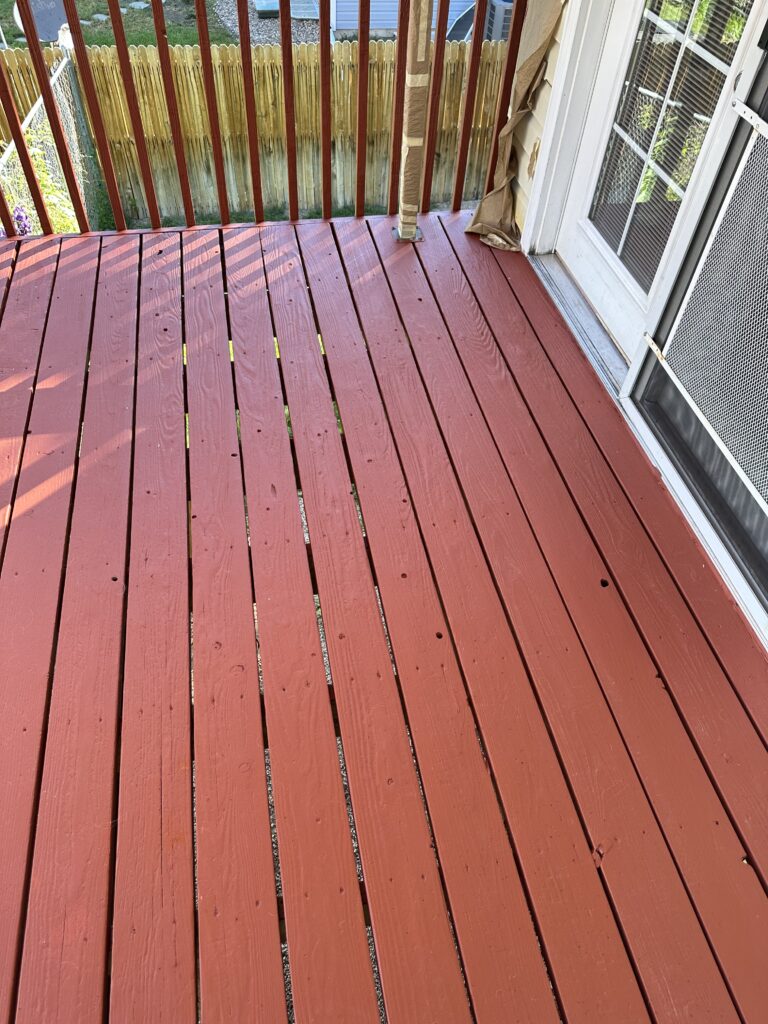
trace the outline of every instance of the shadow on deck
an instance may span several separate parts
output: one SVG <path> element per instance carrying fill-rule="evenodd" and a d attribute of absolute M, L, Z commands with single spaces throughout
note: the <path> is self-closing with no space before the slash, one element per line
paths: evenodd
<path fill-rule="evenodd" d="M 522 255 L 495 253 L 462 233 L 462 216 L 428 217 L 419 246 L 394 242 L 389 219 L 6 242 L 0 252 L 4 304 L 0 341 L 0 667 L 2 836 L 0 840 L 0 1018 L 21 1021 L 231 1021 L 428 1022 L 762 1020 L 768 1003 L 767 659 Z"/>

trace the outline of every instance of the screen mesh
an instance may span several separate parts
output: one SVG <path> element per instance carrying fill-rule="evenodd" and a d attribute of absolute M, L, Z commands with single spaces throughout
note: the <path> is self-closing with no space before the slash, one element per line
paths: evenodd
<path fill-rule="evenodd" d="M 741 167 L 727 206 L 719 222 L 697 276 L 692 283 L 666 349 L 667 362 L 720 439 L 761 496 L 768 502 L 768 263 L 768 139 L 755 133 Z"/>
<path fill-rule="evenodd" d="M 754 0 L 648 0 L 642 15 L 589 215 L 599 232 L 644 289 L 650 289 L 689 181 Z"/>
<path fill-rule="evenodd" d="M 90 224 L 94 230 L 114 228 L 114 224 L 81 97 L 76 69 L 69 58 L 65 58 L 56 65 L 51 77 L 51 84 L 77 177 L 80 184 Z M 63 233 L 76 232 L 78 227 L 54 141 L 48 117 L 42 99 L 38 98 L 25 119 L 23 126 L 24 134 L 55 232 Z M 15 145 L 10 142 L 0 158 L 0 179 L 11 211 L 20 206 L 29 221 L 30 233 L 39 234 L 41 229 Z"/>

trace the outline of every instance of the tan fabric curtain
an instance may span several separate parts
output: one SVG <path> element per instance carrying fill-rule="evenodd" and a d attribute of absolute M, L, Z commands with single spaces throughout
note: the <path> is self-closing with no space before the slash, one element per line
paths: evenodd
<path fill-rule="evenodd" d="M 513 135 L 516 127 L 532 109 L 534 96 L 546 70 L 546 59 L 563 7 L 568 0 L 529 0 L 521 36 L 517 68 L 513 82 L 509 118 L 499 136 L 498 157 L 494 173 L 493 188 L 480 202 L 468 227 L 467 232 L 480 234 L 488 244 L 503 248 L 519 249 L 519 234 L 514 218 L 514 198 L 512 183 L 517 171 L 517 155 L 514 148 Z"/>

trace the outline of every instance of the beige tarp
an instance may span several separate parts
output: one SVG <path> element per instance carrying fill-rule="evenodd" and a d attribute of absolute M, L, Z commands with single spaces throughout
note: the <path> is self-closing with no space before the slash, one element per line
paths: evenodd
<path fill-rule="evenodd" d="M 399 189 L 399 234 L 402 239 L 415 238 L 417 231 L 417 214 L 419 206 L 429 92 L 431 49 L 432 0 L 412 0 L 408 27 L 402 149 Z"/>
<path fill-rule="evenodd" d="M 519 233 L 514 221 L 514 199 L 512 183 L 517 171 L 517 156 L 514 148 L 513 135 L 516 127 L 532 109 L 534 96 L 546 69 L 546 59 L 563 7 L 568 0 L 528 0 L 521 38 L 517 67 L 513 83 L 509 119 L 499 135 L 498 157 L 493 180 L 493 190 L 480 201 L 467 231 L 483 235 L 488 244 L 515 249 L 519 249 Z"/>

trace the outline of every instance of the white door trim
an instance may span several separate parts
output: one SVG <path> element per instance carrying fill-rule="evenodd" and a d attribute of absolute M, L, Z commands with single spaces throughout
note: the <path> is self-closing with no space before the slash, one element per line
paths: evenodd
<path fill-rule="evenodd" d="M 591 95 L 612 2 L 608 2 L 601 32 L 597 30 L 596 8 L 606 8 L 605 0 L 568 0 L 563 18 L 558 60 L 555 68 L 550 99 L 521 239 L 521 246 L 524 252 L 546 253 L 554 251 Z M 583 73 L 583 68 L 595 68 L 592 77 Z"/>
<path fill-rule="evenodd" d="M 559 54 L 521 241 L 523 252 L 540 253 L 554 252 L 572 181 L 579 150 L 613 8 L 626 0 L 569 0 L 565 9 Z M 691 225 L 697 223 L 721 163 L 711 159 L 712 148 L 723 149 L 723 128 L 730 139 L 739 117 L 730 105 L 734 96 L 744 101 L 761 57 L 756 45 L 768 11 L 768 0 L 755 0 L 747 27 L 741 40 L 713 118 L 714 131 L 708 132 L 684 201 L 685 206 L 675 222 L 661 267 L 647 300 L 649 325 L 652 329 L 658 323 L 672 282 L 676 279 L 685 253 Z M 640 340 L 635 351 L 627 354 L 632 363 L 645 355 L 645 347 Z M 633 18 L 639 16 L 643 0 L 632 0 Z M 634 40 L 628 37 L 625 48 L 631 48 Z M 619 83 L 611 92 L 618 94 Z"/>
<path fill-rule="evenodd" d="M 553 253 L 567 201 L 613 3 L 625 0 L 570 0 L 565 8 L 558 59 L 521 241 L 524 253 Z M 633 357 L 616 400 L 633 432 L 654 465 L 659 469 L 663 480 L 762 643 L 768 648 L 768 614 L 695 496 L 655 436 L 630 395 L 649 349 L 642 342 Z M 657 326 L 671 283 L 678 276 L 685 249 L 680 240 L 685 224 L 698 223 L 709 192 L 720 169 L 720 161 L 710 159 L 715 132 L 707 135 L 697 167 L 698 186 L 690 191 L 685 218 L 678 217 L 670 237 L 669 252 L 675 248 L 677 258 L 666 260 L 650 296 L 649 323 Z M 756 44 L 768 13 L 768 0 L 756 0 L 753 12 L 728 77 L 715 118 L 721 117 L 730 137 L 739 119 L 731 104 L 733 97 L 744 101 L 754 79 L 760 58 Z M 585 346 L 587 357 L 594 363 L 594 354 Z M 584 74 L 584 68 L 593 68 L 592 74 Z"/>

